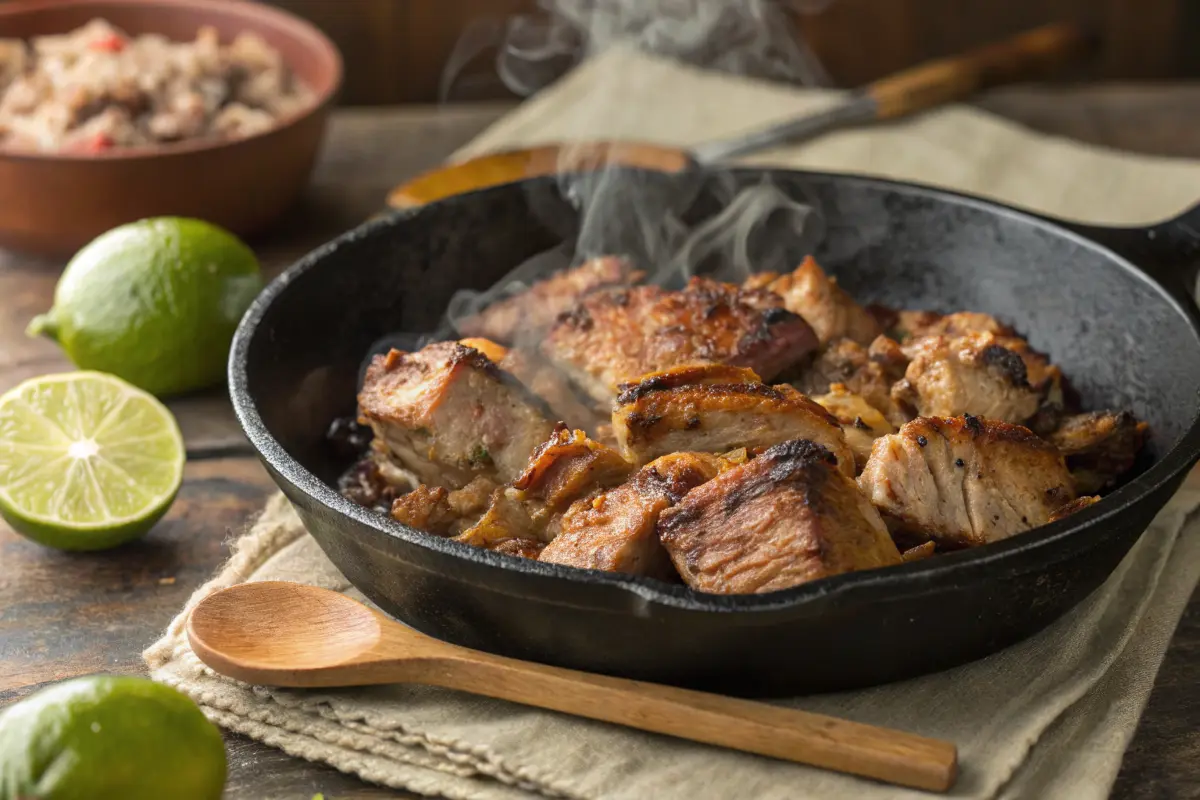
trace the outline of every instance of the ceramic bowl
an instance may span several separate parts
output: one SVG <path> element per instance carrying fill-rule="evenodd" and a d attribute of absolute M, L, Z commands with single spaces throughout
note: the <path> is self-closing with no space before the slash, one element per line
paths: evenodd
<path fill-rule="evenodd" d="M 238 0 L 21 0 L 0 3 L 0 38 L 23 38 L 68 32 L 99 16 L 131 35 L 158 33 L 178 41 L 192 40 L 201 26 L 214 26 L 224 43 L 243 31 L 254 32 L 279 51 L 292 71 L 314 92 L 314 102 L 303 111 L 263 133 L 236 140 L 181 142 L 151 147 L 125 148 L 89 155 L 6 151 L 0 147 L 0 247 L 56 255 L 69 254 L 109 228 L 145 217 L 171 215 L 198 217 L 222 226 L 241 236 L 250 236 L 279 218 L 302 193 L 317 158 L 331 106 L 342 81 L 342 58 L 333 43 L 310 23 L 269 5 Z"/>

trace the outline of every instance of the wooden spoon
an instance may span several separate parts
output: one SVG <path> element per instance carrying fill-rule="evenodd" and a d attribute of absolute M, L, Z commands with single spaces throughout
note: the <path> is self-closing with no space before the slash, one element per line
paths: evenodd
<path fill-rule="evenodd" d="M 841 127 L 875 121 L 894 119 L 960 99 L 984 88 L 1036 76 L 1061 65 L 1078 55 L 1090 40 L 1077 25 L 1056 22 L 960 55 L 927 62 L 870 84 L 850 94 L 846 100 L 826 110 L 796 118 L 728 140 L 701 145 L 691 151 L 645 143 L 621 142 L 583 142 L 498 152 L 433 169 L 392 190 L 387 204 L 395 209 L 412 208 L 456 194 L 529 178 L 568 172 L 583 172 L 605 164 L 670 173 L 680 173 L 779 143 L 807 138 Z"/>
<path fill-rule="evenodd" d="M 406 682 L 435 685 L 501 699 L 926 790 L 945 791 L 953 785 L 958 767 L 955 744 L 907 733 L 756 702 L 531 663 L 463 648 L 428 637 L 334 591 L 288 582 L 257 582 L 238 585 L 215 593 L 200 602 L 191 613 L 186 630 L 194 653 L 214 671 L 248 683 L 289 687 L 324 687 Z"/>

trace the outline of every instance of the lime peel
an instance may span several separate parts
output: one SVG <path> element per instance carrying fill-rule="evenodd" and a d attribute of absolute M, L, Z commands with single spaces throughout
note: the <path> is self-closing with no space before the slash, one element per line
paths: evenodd
<path fill-rule="evenodd" d="M 32 319 L 26 329 L 26 335 L 30 337 L 44 336 L 52 340 L 57 341 L 58 335 L 58 325 L 54 318 L 49 314 L 39 314 Z"/>

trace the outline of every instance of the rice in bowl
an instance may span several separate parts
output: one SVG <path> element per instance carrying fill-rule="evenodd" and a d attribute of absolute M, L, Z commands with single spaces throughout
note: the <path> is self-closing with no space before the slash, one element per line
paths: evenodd
<path fill-rule="evenodd" d="M 243 33 L 223 46 L 214 27 L 201 27 L 192 42 L 175 42 L 155 33 L 132 37 L 99 18 L 71 32 L 29 40 L 0 39 L 0 148 L 46 152 L 99 153 L 119 148 L 152 146 L 184 141 L 237 139 L 263 132 L 306 109 L 314 101 L 313 93 L 290 71 L 279 52 L 254 33 Z"/>

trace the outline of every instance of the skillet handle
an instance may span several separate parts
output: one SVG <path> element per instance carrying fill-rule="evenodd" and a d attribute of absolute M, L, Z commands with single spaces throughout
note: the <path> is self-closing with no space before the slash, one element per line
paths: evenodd
<path fill-rule="evenodd" d="M 1142 269 L 1186 303 L 1185 307 L 1195 309 L 1197 302 L 1197 280 L 1200 276 L 1200 203 L 1172 219 L 1144 228 L 1112 228 L 1073 223 L 1066 223 L 1066 227 L 1114 251 Z"/>

